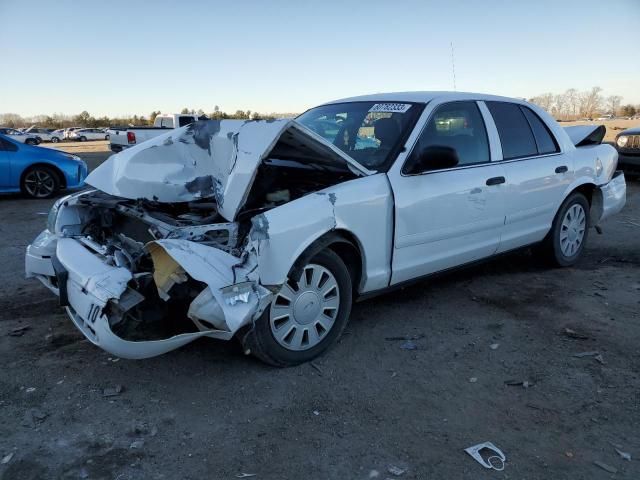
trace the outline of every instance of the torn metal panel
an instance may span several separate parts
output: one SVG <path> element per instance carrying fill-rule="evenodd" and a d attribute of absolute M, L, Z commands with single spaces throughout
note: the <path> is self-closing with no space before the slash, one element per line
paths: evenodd
<path fill-rule="evenodd" d="M 258 121 L 226 120 L 211 120 L 197 122 L 171 131 L 112 156 L 87 177 L 87 183 L 109 194 L 131 199 L 143 198 L 161 202 L 185 202 L 203 198 L 215 198 L 220 215 L 232 222 L 246 199 L 261 161 L 269 155 L 280 138 L 286 137 L 283 141 L 294 141 L 323 153 L 315 157 L 314 161 L 321 161 L 325 164 L 346 167 L 360 175 L 372 173 L 360 165 L 339 149 L 318 135 L 292 120 Z"/>
<path fill-rule="evenodd" d="M 334 230 L 342 230 L 355 237 L 363 256 L 363 277 L 359 287 L 360 291 L 380 289 L 388 286 L 391 251 L 387 246 L 392 244 L 393 206 L 387 175 L 378 174 L 345 182 L 308 195 L 268 211 L 252 219 L 252 228 L 249 234 L 250 247 L 256 254 L 261 285 L 281 285 L 285 281 L 294 262 L 312 243 L 323 235 Z"/>
<path fill-rule="evenodd" d="M 196 280 L 206 283 L 208 287 L 191 304 L 188 314 L 189 318 L 198 321 L 204 320 L 218 329 L 234 333 L 262 312 L 271 299 L 271 291 L 251 281 L 247 281 L 250 271 L 239 265 L 240 259 L 215 248 L 183 240 L 160 240 L 148 244 L 147 248 L 152 257 L 156 271 L 160 270 L 164 273 L 159 276 L 156 285 L 160 291 L 164 282 L 171 283 L 176 272 L 183 271 Z M 202 323 L 197 323 L 200 328 Z"/>

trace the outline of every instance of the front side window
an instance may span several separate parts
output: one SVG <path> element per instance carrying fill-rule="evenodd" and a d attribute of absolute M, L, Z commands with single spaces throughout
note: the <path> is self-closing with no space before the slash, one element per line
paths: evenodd
<path fill-rule="evenodd" d="M 428 121 L 403 169 L 403 173 L 414 174 L 422 173 L 427 171 L 486 163 L 490 162 L 490 153 L 486 130 L 482 116 L 476 103 L 472 101 L 460 101 L 442 105 L 436 109 Z"/>
<path fill-rule="evenodd" d="M 0 138 L 0 151 L 14 152 L 18 150 L 17 146 L 16 146 L 12 143 L 4 139 Z"/>
<path fill-rule="evenodd" d="M 321 106 L 310 110 L 297 117 L 297 121 L 340 149 L 366 168 L 377 171 L 386 171 L 400 150 L 423 107 L 421 104 L 389 102 L 351 102 Z"/>
<path fill-rule="evenodd" d="M 519 105 L 505 102 L 491 102 L 485 102 L 495 122 L 499 135 L 502 147 L 503 159 L 507 160 L 515 158 L 534 156 L 538 154 L 535 138 L 527 120 Z"/>

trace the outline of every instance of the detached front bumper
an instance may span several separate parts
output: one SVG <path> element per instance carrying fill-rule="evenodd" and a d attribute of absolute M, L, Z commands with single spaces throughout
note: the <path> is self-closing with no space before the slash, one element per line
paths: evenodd
<path fill-rule="evenodd" d="M 256 283 L 244 282 L 233 285 L 233 268 L 240 260 L 218 249 L 181 240 L 164 240 L 149 244 L 155 266 L 154 276 L 160 295 L 169 298 L 171 286 L 181 271 L 208 285 L 192 302 L 188 314 L 199 331 L 181 334 L 159 340 L 130 341 L 122 338 L 113 332 L 109 316 L 114 307 L 125 310 L 131 299 L 138 295 L 129 285 L 134 275 L 125 268 L 110 265 L 75 238 L 59 238 L 45 229 L 27 249 L 25 264 L 27 277 L 36 277 L 59 297 L 73 323 L 89 341 L 115 356 L 132 359 L 140 359 L 156 356 L 180 347 L 203 336 L 226 340 L 231 339 L 237 330 L 259 316 L 271 300 L 271 292 Z M 233 294 L 241 291 L 241 295 Z"/>
<path fill-rule="evenodd" d="M 624 174 L 621 170 L 617 170 L 614 174 L 611 180 L 606 184 L 599 186 L 601 204 L 598 218 L 596 224 L 620 212 L 626 203 L 626 183 Z"/>

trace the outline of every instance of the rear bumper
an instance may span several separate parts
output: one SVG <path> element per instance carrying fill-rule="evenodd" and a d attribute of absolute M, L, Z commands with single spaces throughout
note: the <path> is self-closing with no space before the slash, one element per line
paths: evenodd
<path fill-rule="evenodd" d="M 612 179 L 606 184 L 599 187 L 601 193 L 602 205 L 602 211 L 598 223 L 607 218 L 620 212 L 626 203 L 626 184 L 625 177 L 622 171 L 618 169 L 615 173 Z"/>
<path fill-rule="evenodd" d="M 115 144 L 111 144 L 110 147 L 111 151 L 115 153 L 118 153 L 126 149 L 127 148 L 129 148 L 129 145 L 123 145 Z"/>

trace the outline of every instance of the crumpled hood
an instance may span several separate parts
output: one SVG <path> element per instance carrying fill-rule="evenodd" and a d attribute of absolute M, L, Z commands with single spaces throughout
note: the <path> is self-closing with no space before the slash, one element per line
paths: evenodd
<path fill-rule="evenodd" d="M 325 152 L 327 164 L 340 164 L 361 175 L 372 173 L 360 165 L 336 147 L 294 120 L 269 120 L 215 120 L 199 121 L 163 134 L 110 157 L 87 177 L 86 183 L 111 195 L 132 199 L 144 198 L 161 202 L 185 202 L 205 198 L 215 198 L 220 215 L 232 222 L 246 199 L 261 161 L 267 157 L 283 134 L 302 136 L 308 144 L 314 144 Z"/>

